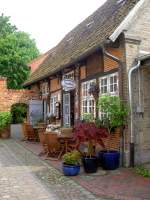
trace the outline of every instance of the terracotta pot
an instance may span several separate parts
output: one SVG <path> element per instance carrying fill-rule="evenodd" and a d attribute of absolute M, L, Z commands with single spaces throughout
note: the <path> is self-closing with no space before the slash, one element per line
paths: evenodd
<path fill-rule="evenodd" d="M 3 129 L 5 130 L 1 131 L 1 135 L 0 133 L 2 139 L 8 139 L 10 136 L 10 128 L 6 128 L 8 129 Z"/>

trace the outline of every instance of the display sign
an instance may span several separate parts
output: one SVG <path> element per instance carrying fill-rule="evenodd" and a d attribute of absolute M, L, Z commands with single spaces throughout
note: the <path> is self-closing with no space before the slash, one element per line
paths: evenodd
<path fill-rule="evenodd" d="M 62 85 L 64 91 L 70 91 L 75 89 L 76 88 L 76 84 L 74 80 L 70 79 L 65 79 L 61 81 L 61 85 Z"/>

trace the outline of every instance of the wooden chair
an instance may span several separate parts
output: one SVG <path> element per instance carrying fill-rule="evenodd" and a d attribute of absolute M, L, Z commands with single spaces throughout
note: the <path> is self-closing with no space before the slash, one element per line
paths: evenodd
<path fill-rule="evenodd" d="M 23 140 L 28 140 L 27 130 L 26 129 L 26 124 L 28 123 L 23 123 L 22 126 L 23 133 L 24 137 Z"/>
<path fill-rule="evenodd" d="M 77 144 L 76 143 L 76 142 L 73 137 L 72 130 L 73 132 L 73 128 L 61 128 L 61 136 L 59 137 L 59 141 L 61 148 L 61 150 L 59 154 L 58 159 L 60 159 L 64 153 L 70 152 L 71 151 L 75 149 L 76 149 Z"/>
<path fill-rule="evenodd" d="M 53 133 L 50 133 L 46 134 L 46 140 L 48 147 L 48 155 L 51 157 L 57 158 L 60 152 L 61 146 L 58 140 L 57 134 Z"/>
<path fill-rule="evenodd" d="M 37 140 L 38 137 L 33 128 L 30 124 L 26 123 L 24 123 L 24 135 L 26 140 L 38 141 Z"/>
<path fill-rule="evenodd" d="M 48 155 L 48 147 L 46 135 L 48 134 L 45 134 L 45 131 L 40 129 L 38 132 L 40 142 L 42 146 L 43 150 L 44 151 L 40 152 L 39 156 L 46 155 L 44 154 Z"/>

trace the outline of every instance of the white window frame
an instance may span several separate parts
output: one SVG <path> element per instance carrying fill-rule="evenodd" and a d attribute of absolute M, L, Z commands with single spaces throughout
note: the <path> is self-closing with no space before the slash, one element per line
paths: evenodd
<path fill-rule="evenodd" d="M 119 85 L 118 76 L 118 72 L 112 74 L 110 74 L 99 78 L 99 84 L 100 92 L 100 96 L 105 95 L 118 96 L 119 94 Z M 102 88 L 101 84 L 101 80 L 105 80 L 103 79 L 107 79 L 107 92 L 105 93 L 101 93 L 101 86 Z M 110 83 L 110 79 L 115 76 L 116 76 L 117 76 L 117 82 L 115 83 L 113 84 Z M 116 91 L 112 91 L 112 93 L 110 89 L 111 85 L 113 85 L 113 88 L 116 83 L 117 86 L 117 90 Z M 101 111 L 100 113 L 99 111 L 99 115 L 100 119 L 104 119 L 102 118 L 107 114 Z"/>
<path fill-rule="evenodd" d="M 89 92 L 90 87 L 92 83 L 96 83 L 96 79 L 92 79 L 94 80 L 87 81 L 82 83 L 81 86 L 81 115 L 82 117 L 84 113 L 89 113 L 93 114 L 94 118 L 96 115 L 96 105 L 95 100 L 93 96 L 94 95 L 90 95 Z M 91 103 L 92 101 L 94 105 L 91 105 Z M 90 111 L 93 109 L 93 112 Z M 86 104 L 86 105 L 84 104 L 85 102 Z"/>
<path fill-rule="evenodd" d="M 50 98 L 50 114 L 56 115 L 56 102 L 60 102 L 60 93 L 56 92 L 58 93 L 51 93 Z"/>
<path fill-rule="evenodd" d="M 100 92 L 100 96 L 103 95 L 108 95 L 106 94 L 111 95 L 118 96 L 119 95 L 119 91 L 118 76 L 118 72 L 115 73 L 111 74 L 110 74 L 99 78 L 99 84 Z M 111 78 L 117 76 L 117 82 L 112 84 L 110 82 Z M 103 79 L 107 79 L 107 85 L 102 86 L 101 84 Z M 115 84 L 117 88 L 117 90 L 115 91 L 111 91 L 110 88 L 113 84 L 113 88 Z M 101 88 L 103 87 L 107 87 L 107 92 L 101 92 Z"/>

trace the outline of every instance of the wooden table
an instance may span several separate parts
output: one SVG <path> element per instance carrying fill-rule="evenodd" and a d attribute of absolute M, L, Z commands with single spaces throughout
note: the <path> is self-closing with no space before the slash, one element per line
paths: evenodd
<path fill-rule="evenodd" d="M 58 159 L 60 159 L 63 153 L 66 153 L 71 151 L 72 149 L 70 145 L 71 138 L 72 139 L 74 138 L 71 136 L 62 135 L 58 135 L 58 140 L 61 145 L 61 150 L 59 154 Z"/>

